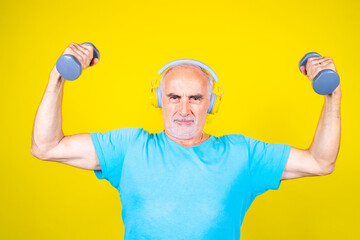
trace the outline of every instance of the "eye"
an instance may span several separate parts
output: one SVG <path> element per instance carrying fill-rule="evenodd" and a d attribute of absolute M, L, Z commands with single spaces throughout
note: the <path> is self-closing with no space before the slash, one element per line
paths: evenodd
<path fill-rule="evenodd" d="M 170 102 L 175 103 L 179 102 L 180 98 L 180 96 L 176 95 L 172 95 L 168 96 L 170 98 L 168 98 Z"/>
<path fill-rule="evenodd" d="M 198 101 L 202 99 L 202 96 L 193 96 L 192 95 L 191 100 L 196 101 Z"/>

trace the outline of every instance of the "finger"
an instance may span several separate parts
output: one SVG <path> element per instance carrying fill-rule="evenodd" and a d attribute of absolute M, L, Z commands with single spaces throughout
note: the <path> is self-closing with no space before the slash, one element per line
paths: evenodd
<path fill-rule="evenodd" d="M 306 76 L 309 77 L 310 77 L 310 73 L 312 69 L 313 64 L 313 60 L 314 61 L 322 57 L 311 57 L 309 58 L 308 58 L 305 68 L 306 72 Z M 311 78 L 310 80 L 312 80 Z"/>
<path fill-rule="evenodd" d="M 337 72 L 334 64 L 332 58 L 325 58 L 323 61 L 318 63 L 319 64 L 311 65 L 310 68 L 309 77 L 312 81 L 317 75 L 317 74 L 323 70 L 328 69 L 330 69 L 336 72 Z"/>
<path fill-rule="evenodd" d="M 90 64 L 90 66 L 93 66 L 98 63 L 99 59 L 97 58 L 93 58 Z"/>
<path fill-rule="evenodd" d="M 83 53 L 85 55 L 89 54 L 88 53 L 88 49 L 85 48 L 81 45 L 77 44 L 73 46 L 77 47 L 75 48 L 77 49 Z"/>
<path fill-rule="evenodd" d="M 329 59 L 329 60 L 322 62 L 321 65 L 320 65 L 322 69 L 329 69 L 334 71 L 337 72 L 336 68 L 332 59 Z"/>
<path fill-rule="evenodd" d="M 307 75 L 311 81 L 313 80 L 316 75 L 321 69 L 321 65 L 317 64 L 311 63 L 307 69 Z"/>
<path fill-rule="evenodd" d="M 92 58 L 91 54 L 92 55 L 89 50 L 90 49 L 85 48 L 81 45 L 74 45 L 75 48 L 80 52 L 81 52 L 80 56 L 81 55 L 83 59 L 83 64 L 82 62 L 83 68 L 84 69 L 86 69 L 90 64 Z"/>
<path fill-rule="evenodd" d="M 301 72 L 305 75 L 306 75 L 306 67 L 304 66 L 299 67 L 301 68 Z"/>
<path fill-rule="evenodd" d="M 332 63 L 332 59 L 331 58 L 327 58 L 321 62 L 319 62 L 319 64 L 324 65 L 330 63 Z"/>
<path fill-rule="evenodd" d="M 70 44 L 69 48 L 70 50 L 73 54 L 79 61 L 83 61 L 84 55 L 84 53 L 76 47 L 76 44 L 72 44 L 74 43 Z"/>
<path fill-rule="evenodd" d="M 317 65 L 313 66 L 313 67 L 310 73 L 310 79 L 313 80 L 320 71 L 324 69 L 321 68 L 321 65 Z"/>
<path fill-rule="evenodd" d="M 93 46 L 87 44 L 83 44 L 79 46 L 85 49 L 84 50 L 88 52 L 89 53 L 91 53 L 91 58 L 93 58 L 93 53 L 94 51 Z"/>
<path fill-rule="evenodd" d="M 307 64 L 308 66 L 308 64 L 311 65 L 315 65 L 325 60 L 325 57 L 311 57 L 313 58 L 309 58 Z"/>
<path fill-rule="evenodd" d="M 83 57 L 84 61 L 86 60 L 88 53 L 78 45 L 73 45 L 73 46 L 77 51 L 77 53 Z"/>
<path fill-rule="evenodd" d="M 306 69 L 307 69 L 308 77 L 310 78 L 311 82 L 319 72 L 324 69 L 324 64 L 330 59 L 331 61 L 331 58 L 325 57 L 312 57 L 314 58 L 309 58 Z"/>
<path fill-rule="evenodd" d="M 92 46 L 87 44 L 82 44 L 77 46 L 82 49 L 82 50 L 86 55 L 87 59 L 86 57 L 86 63 L 87 65 L 85 66 L 90 66 L 91 62 L 93 59 L 93 51 L 94 51 Z"/>

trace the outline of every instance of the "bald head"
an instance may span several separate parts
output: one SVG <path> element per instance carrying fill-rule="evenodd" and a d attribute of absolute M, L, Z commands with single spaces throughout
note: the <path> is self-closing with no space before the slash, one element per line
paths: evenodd
<path fill-rule="evenodd" d="M 196 65 L 187 63 L 183 64 L 176 65 L 170 68 L 163 76 L 160 81 L 160 88 L 162 93 L 164 93 L 164 89 L 165 82 L 169 81 L 166 79 L 180 78 L 184 78 L 182 79 L 186 80 L 185 78 L 197 79 L 204 82 L 207 86 L 208 92 L 209 97 L 210 97 L 213 89 L 213 80 L 211 76 L 207 73 L 200 67 Z"/>

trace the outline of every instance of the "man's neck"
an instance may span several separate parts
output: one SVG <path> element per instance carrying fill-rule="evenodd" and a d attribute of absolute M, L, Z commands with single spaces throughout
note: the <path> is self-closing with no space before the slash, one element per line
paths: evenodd
<path fill-rule="evenodd" d="M 199 134 L 194 137 L 190 139 L 179 139 L 174 137 L 167 133 L 166 129 L 165 131 L 164 131 L 167 137 L 179 144 L 187 148 L 199 145 L 205 141 L 210 137 L 210 135 L 203 132 L 203 131 L 199 133 Z"/>

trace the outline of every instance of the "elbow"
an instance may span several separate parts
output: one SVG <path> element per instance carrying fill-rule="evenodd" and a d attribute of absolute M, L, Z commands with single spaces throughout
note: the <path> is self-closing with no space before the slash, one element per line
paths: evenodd
<path fill-rule="evenodd" d="M 320 175 L 325 176 L 325 175 L 329 175 L 334 172 L 335 168 L 335 164 L 330 164 L 329 166 L 323 167 Z"/>
<path fill-rule="evenodd" d="M 316 170 L 314 171 L 314 175 L 319 176 L 329 175 L 330 174 L 334 172 L 335 168 L 335 164 L 336 158 L 332 159 L 321 159 L 313 157 L 313 161 L 314 161 L 316 166 Z"/>
<path fill-rule="evenodd" d="M 335 169 L 335 165 L 334 165 L 330 167 L 326 175 L 328 175 L 334 172 Z"/>
<path fill-rule="evenodd" d="M 34 146 L 32 146 L 30 150 L 30 153 L 35 157 L 41 160 L 47 160 L 47 159 L 44 153 L 43 153 L 39 150 L 40 149 Z"/>

